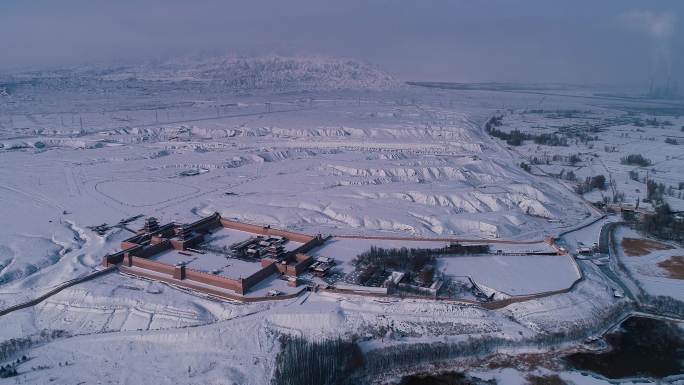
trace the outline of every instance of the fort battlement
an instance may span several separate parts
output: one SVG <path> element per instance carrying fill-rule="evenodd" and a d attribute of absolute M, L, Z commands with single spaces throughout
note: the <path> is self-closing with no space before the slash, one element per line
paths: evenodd
<path fill-rule="evenodd" d="M 288 281 L 288 286 L 296 286 L 298 282 L 297 277 L 304 272 L 315 260 L 305 253 L 324 243 L 325 239 L 320 235 L 314 236 L 234 221 L 223 218 L 218 213 L 214 214 L 189 224 L 170 223 L 159 226 L 154 218 L 146 220 L 146 226 L 131 237 L 121 242 L 121 251 L 103 256 L 102 265 L 106 267 L 116 265 L 122 273 L 160 281 L 219 297 L 234 299 L 242 299 L 253 288 L 268 278 L 276 274 L 284 276 Z M 263 257 L 259 263 L 255 262 L 258 268 L 255 272 L 243 277 L 233 278 L 192 269 L 182 264 L 173 265 L 151 259 L 172 249 L 191 256 L 186 250 L 199 251 L 192 249 L 204 241 L 206 235 L 220 228 L 229 229 L 301 243 L 300 246 L 288 252 L 283 252 L 279 258 Z M 195 257 L 202 258 L 201 252 Z"/>

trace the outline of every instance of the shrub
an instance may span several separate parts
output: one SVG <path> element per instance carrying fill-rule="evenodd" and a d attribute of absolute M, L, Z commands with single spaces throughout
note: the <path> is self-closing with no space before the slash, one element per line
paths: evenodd
<path fill-rule="evenodd" d="M 601 190 L 605 190 L 606 188 L 606 184 L 605 186 L 606 179 L 604 175 L 599 175 L 592 177 L 590 181 L 590 188 L 597 188 Z"/>
<path fill-rule="evenodd" d="M 651 160 L 648 159 L 639 154 L 631 154 L 626 157 L 621 158 L 621 162 L 622 164 L 631 165 L 636 165 L 644 167 L 648 166 L 652 164 Z"/>
<path fill-rule="evenodd" d="M 541 134 L 533 138 L 536 144 L 552 146 L 567 146 L 568 144 L 566 138 L 562 138 L 555 134 Z"/>
<path fill-rule="evenodd" d="M 521 164 L 520 162 L 520 167 L 524 170 L 528 172 L 528 173 L 531 172 L 531 166 L 528 164 L 524 162 L 522 162 Z"/>

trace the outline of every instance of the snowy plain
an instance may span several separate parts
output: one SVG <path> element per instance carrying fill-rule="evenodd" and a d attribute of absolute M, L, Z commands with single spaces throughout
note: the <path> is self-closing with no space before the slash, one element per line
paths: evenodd
<path fill-rule="evenodd" d="M 504 122 L 525 121 L 515 112 L 539 105 L 542 96 L 524 92 L 438 90 L 407 86 L 374 69 L 344 62 L 287 64 L 269 58 L 273 72 L 246 83 L 216 80 L 235 75 L 226 62 L 183 63 L 118 70 L 79 69 L 70 71 L 4 75 L 1 82 L 8 95 L 0 96 L 0 308 L 36 297 L 59 283 L 93 271 L 104 254 L 113 251 L 131 233 L 118 227 L 101 236 L 87 226 L 110 224 L 140 214 L 168 221 L 192 221 L 216 211 L 228 218 L 313 234 L 436 237 L 538 241 L 598 217 L 596 211 L 557 179 L 526 172 L 518 166 L 535 148 L 513 151 L 484 133 L 482 126 L 493 114 L 510 111 Z M 600 319 L 621 300 L 613 298 L 611 285 L 590 265 L 583 281 L 569 293 L 513 304 L 501 310 L 426 300 L 372 298 L 311 292 L 291 300 L 250 304 L 220 302 L 158 283 L 112 274 L 69 288 L 36 306 L 1 317 L 0 340 L 34 336 L 44 329 L 67 331 L 70 337 L 40 342 L 24 351 L 32 360 L 18 368 L 23 383 L 70 383 L 267 384 L 272 376 L 280 333 L 316 339 L 369 335 L 362 348 L 372 350 L 386 345 L 451 340 L 473 336 L 501 336 L 512 339 L 563 330 Z M 449 259 L 444 267 L 472 275 L 513 294 L 564 287 L 576 279 L 576 268 L 568 257 L 517 256 L 512 267 L 506 257 Z M 638 105 L 638 101 L 584 99 L 565 95 L 543 96 L 544 109 L 596 109 L 600 114 L 618 115 L 625 105 Z M 401 242 L 335 239 L 316 253 L 341 258 L 345 270 L 353 257 L 372 245 L 402 246 Z M 676 173 L 675 153 L 658 155 L 658 164 Z M 296 80 L 309 73 L 317 74 L 304 83 Z M 440 248 L 445 242 L 419 242 Z M 592 227 L 581 239 L 596 236 Z"/>

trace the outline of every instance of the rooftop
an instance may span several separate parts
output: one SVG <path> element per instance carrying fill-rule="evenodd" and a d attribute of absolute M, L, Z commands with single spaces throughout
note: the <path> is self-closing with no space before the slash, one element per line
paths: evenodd
<path fill-rule="evenodd" d="M 167 250 L 150 258 L 156 261 L 170 265 L 185 264 L 187 268 L 233 279 L 244 278 L 256 272 L 262 268 L 259 262 L 249 262 L 233 258 L 229 258 L 222 254 L 206 251 L 203 254 L 195 252 L 189 251 Z"/>

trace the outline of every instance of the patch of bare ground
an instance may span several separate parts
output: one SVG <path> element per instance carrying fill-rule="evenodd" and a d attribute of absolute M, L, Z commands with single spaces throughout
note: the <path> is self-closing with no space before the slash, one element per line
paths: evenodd
<path fill-rule="evenodd" d="M 532 385 L 567 385 L 568 383 L 562 380 L 558 375 L 555 374 L 551 375 L 547 375 L 543 376 L 537 375 L 530 375 L 526 376 L 527 384 Z"/>
<path fill-rule="evenodd" d="M 668 272 L 668 277 L 673 279 L 684 280 L 684 256 L 673 256 L 668 259 L 664 261 L 658 262 L 657 266 L 664 269 Z"/>
<path fill-rule="evenodd" d="M 639 238 L 623 238 L 621 244 L 624 251 L 627 256 L 643 256 L 657 250 L 668 250 L 674 248 L 669 245 L 659 242 L 647 239 Z"/>

